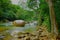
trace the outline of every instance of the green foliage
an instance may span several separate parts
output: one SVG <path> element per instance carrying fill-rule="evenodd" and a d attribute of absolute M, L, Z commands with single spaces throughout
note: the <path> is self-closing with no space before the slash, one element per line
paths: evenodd
<path fill-rule="evenodd" d="M 19 6 L 17 5 L 11 4 L 10 0 L 0 0 L 0 20 L 8 19 L 6 20 L 12 21 L 18 19 L 18 20 L 21 19 L 28 21 L 29 19 L 29 21 L 33 19 L 33 17 L 31 17 L 35 14 L 34 13 L 33 11 L 27 11 L 23 9 Z"/>
<path fill-rule="evenodd" d="M 56 19 L 59 27 L 58 28 L 60 33 L 60 0 L 54 0 L 53 3 L 54 3 L 54 7 L 56 15 Z"/>
<path fill-rule="evenodd" d="M 11 21 L 17 19 L 16 14 L 18 11 L 19 9 L 20 11 L 20 7 L 17 5 L 15 5 L 11 4 L 10 0 L 0 0 L 0 20 L 2 20 L 6 19 Z"/>
<path fill-rule="evenodd" d="M 40 19 L 39 18 L 40 22 L 39 20 L 41 26 L 42 25 L 43 25 L 47 27 L 49 32 L 51 31 L 50 20 L 49 13 L 49 9 L 48 4 L 44 1 L 46 0 L 40 0 L 40 9 L 39 7 L 40 13 L 40 17 L 39 15 Z"/>
<path fill-rule="evenodd" d="M 19 16 L 19 13 L 17 13 L 18 19 L 22 19 L 28 21 L 32 21 L 34 14 L 34 13 L 35 12 L 31 11 L 30 11 L 23 10 L 18 12 L 21 12 Z"/>
<path fill-rule="evenodd" d="M 37 7 L 37 0 L 29 0 L 28 3 L 28 7 L 32 9 L 35 9 L 33 8 Z"/>
<path fill-rule="evenodd" d="M 47 27 L 49 32 L 51 28 L 50 28 L 50 17 L 49 17 L 49 8 L 48 5 L 45 0 L 39 0 L 41 2 L 38 4 L 39 5 L 39 7 L 35 5 L 37 5 L 37 3 L 36 0 L 30 0 L 28 1 L 28 7 L 34 10 L 35 13 L 35 17 L 36 17 L 35 19 L 37 18 L 38 19 L 38 25 L 40 25 L 40 26 L 43 25 Z M 37 9 L 34 8 L 37 7 Z M 38 15 L 38 16 L 37 16 Z M 38 18 L 37 17 L 38 17 Z"/>

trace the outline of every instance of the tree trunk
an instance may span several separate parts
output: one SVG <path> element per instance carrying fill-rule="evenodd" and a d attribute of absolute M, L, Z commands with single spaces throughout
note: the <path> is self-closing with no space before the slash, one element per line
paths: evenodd
<path fill-rule="evenodd" d="M 54 35 L 58 35 L 57 24 L 56 23 L 56 19 L 54 11 L 54 9 L 53 5 L 52 0 L 46 0 L 49 6 L 50 17 L 51 23 L 51 33 L 56 34 Z"/>

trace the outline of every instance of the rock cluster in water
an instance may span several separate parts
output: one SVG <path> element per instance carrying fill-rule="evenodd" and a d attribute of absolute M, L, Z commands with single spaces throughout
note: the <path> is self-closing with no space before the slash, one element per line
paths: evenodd
<path fill-rule="evenodd" d="M 7 35 L 7 36 L 2 39 L 4 40 L 56 40 L 56 37 L 52 36 L 50 36 L 54 34 L 50 34 L 45 27 L 39 27 L 39 29 L 33 32 L 18 32 L 17 34 L 13 34 L 16 36 L 11 36 Z"/>
<path fill-rule="evenodd" d="M 49 35 L 48 31 L 44 28 L 38 28 L 40 29 L 35 32 L 30 32 L 32 33 L 26 32 L 20 32 L 16 35 L 19 35 L 12 40 L 52 40 L 48 37 Z"/>

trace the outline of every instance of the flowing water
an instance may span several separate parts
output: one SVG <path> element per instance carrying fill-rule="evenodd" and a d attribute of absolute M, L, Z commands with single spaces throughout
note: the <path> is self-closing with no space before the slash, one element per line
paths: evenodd
<path fill-rule="evenodd" d="M 7 22 L 9 23 L 0 23 L 0 29 L 4 31 L 1 31 L 0 34 L 4 32 L 6 32 L 13 36 L 14 36 L 14 33 L 18 34 L 16 33 L 20 32 L 29 32 L 36 31 L 36 27 L 37 25 L 33 23 L 24 24 L 26 25 L 23 27 L 17 27 L 13 26 L 12 22 Z M 0 38 L 3 38 L 5 36 L 0 35 Z M 7 27 L 7 31 L 6 29 Z"/>

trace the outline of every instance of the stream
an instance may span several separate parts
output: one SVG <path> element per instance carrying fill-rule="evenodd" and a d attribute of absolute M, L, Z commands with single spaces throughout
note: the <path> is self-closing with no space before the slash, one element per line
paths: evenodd
<path fill-rule="evenodd" d="M 28 24 L 25 24 L 25 26 L 24 27 L 15 27 L 15 26 L 13 26 L 12 22 L 8 22 L 8 23 L 2 23 L 0 24 L 0 27 L 3 27 L 3 28 L 8 28 L 8 30 L 5 30 L 2 32 L 3 33 L 3 32 L 6 32 L 9 33 L 11 36 L 14 36 L 14 37 L 16 36 L 14 33 L 16 33 L 16 34 L 20 32 L 31 32 L 31 31 L 36 31 L 36 26 L 38 25 L 34 23 L 28 23 Z M 4 38 L 4 36 L 1 36 L 4 34 L 0 35 L 0 38 Z M 1 33 L 1 32 L 0 32 Z"/>

